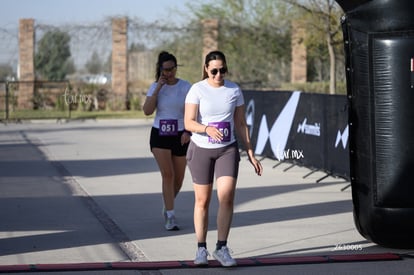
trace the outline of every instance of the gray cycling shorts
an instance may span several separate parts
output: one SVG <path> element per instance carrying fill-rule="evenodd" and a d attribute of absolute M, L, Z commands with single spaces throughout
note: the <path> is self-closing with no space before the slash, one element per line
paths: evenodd
<path fill-rule="evenodd" d="M 212 184 L 214 179 L 215 174 L 216 179 L 223 176 L 228 176 L 237 178 L 239 168 L 240 156 L 237 141 L 225 147 L 212 149 L 203 148 L 199 147 L 191 141 L 189 145 L 186 157 L 188 167 L 192 176 L 193 182 L 197 184 Z"/>

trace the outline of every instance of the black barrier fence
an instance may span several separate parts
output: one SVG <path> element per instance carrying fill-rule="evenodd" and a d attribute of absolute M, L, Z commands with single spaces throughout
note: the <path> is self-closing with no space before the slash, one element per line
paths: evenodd
<path fill-rule="evenodd" d="M 315 171 L 324 171 L 329 175 L 341 177 L 350 180 L 348 141 L 348 112 L 346 96 L 283 91 L 244 91 L 247 122 L 250 128 L 251 139 L 256 154 L 283 162 L 288 162 L 293 164 L 307 167 Z"/>

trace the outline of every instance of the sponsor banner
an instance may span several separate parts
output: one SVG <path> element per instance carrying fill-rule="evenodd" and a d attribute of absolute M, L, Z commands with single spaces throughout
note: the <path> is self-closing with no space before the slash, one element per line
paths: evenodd
<path fill-rule="evenodd" d="M 326 121 L 327 125 L 325 138 L 327 146 L 325 150 L 326 159 L 324 168 L 328 171 L 332 171 L 333 174 L 343 177 L 350 181 L 350 168 L 349 145 L 348 107 L 348 104 L 346 96 L 329 95 L 324 95 L 325 107 Z"/>
<path fill-rule="evenodd" d="M 246 106 L 246 118 L 250 131 L 252 143 L 256 154 L 281 161 L 285 161 L 324 171 L 331 174 L 349 179 L 348 130 L 348 114 L 345 96 L 330 95 L 283 91 L 244 91 Z"/>

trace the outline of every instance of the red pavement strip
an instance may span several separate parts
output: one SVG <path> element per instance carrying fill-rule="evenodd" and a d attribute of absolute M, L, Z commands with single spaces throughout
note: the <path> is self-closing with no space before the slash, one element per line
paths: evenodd
<path fill-rule="evenodd" d="M 160 262 L 118 262 L 96 263 L 78 263 L 56 264 L 37 264 L 15 265 L 0 265 L 0 273 L 9 272 L 28 272 L 51 271 L 69 271 L 114 270 L 150 270 L 171 269 L 192 268 L 201 267 L 194 264 L 193 261 L 164 261 Z M 379 254 L 366 254 L 344 255 L 316 256 L 277 257 L 267 258 L 248 258 L 236 259 L 238 267 L 274 265 L 303 264 L 312 264 L 329 263 L 348 262 L 379 261 L 402 260 L 401 255 L 390 253 L 381 253 Z M 213 260 L 209 262 L 208 267 L 222 267 L 217 261 Z"/>

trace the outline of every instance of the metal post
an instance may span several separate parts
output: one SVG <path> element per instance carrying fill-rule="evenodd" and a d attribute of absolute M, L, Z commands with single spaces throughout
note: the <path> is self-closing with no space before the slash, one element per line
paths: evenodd
<path fill-rule="evenodd" d="M 5 118 L 7 124 L 9 117 L 9 83 L 10 82 L 6 81 L 6 86 L 5 103 L 5 108 L 6 116 Z"/>

